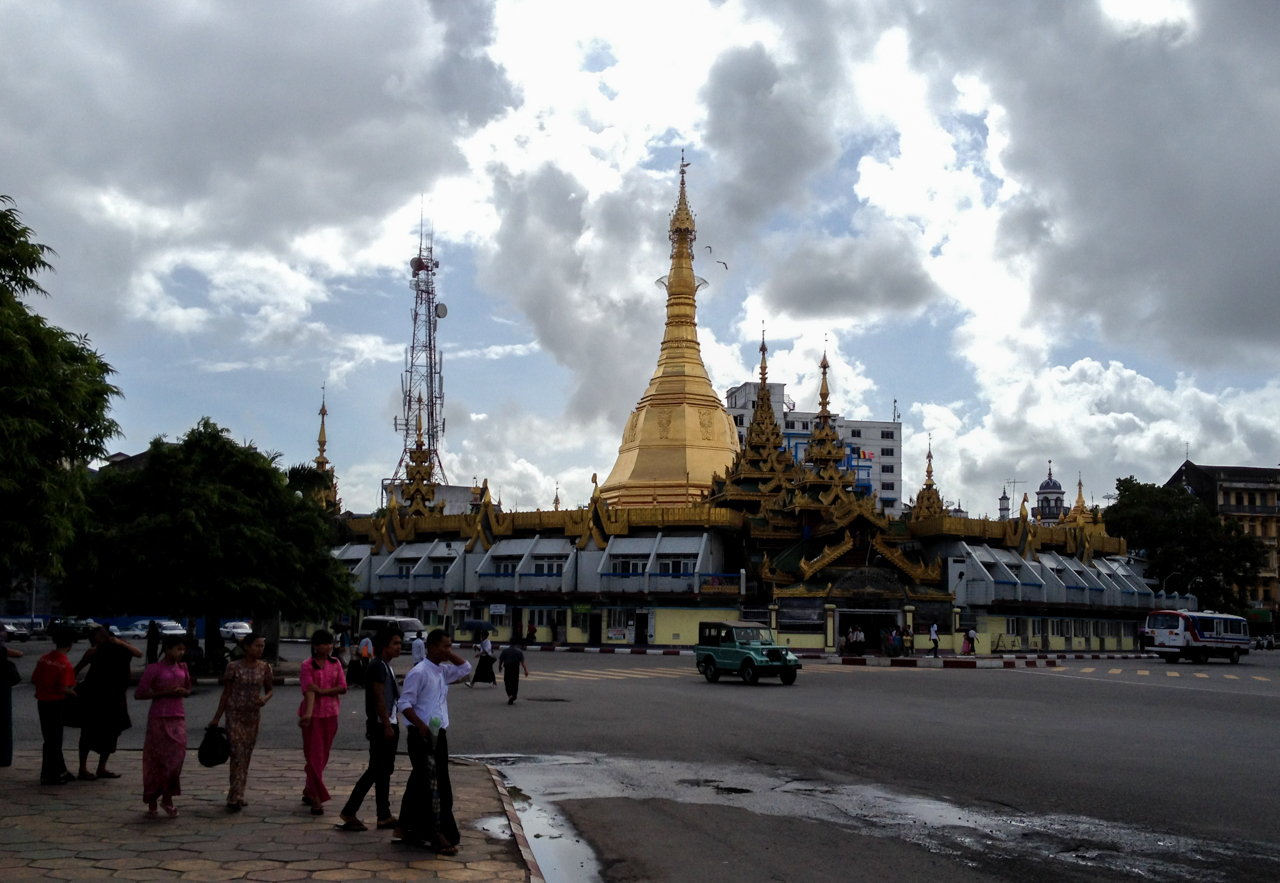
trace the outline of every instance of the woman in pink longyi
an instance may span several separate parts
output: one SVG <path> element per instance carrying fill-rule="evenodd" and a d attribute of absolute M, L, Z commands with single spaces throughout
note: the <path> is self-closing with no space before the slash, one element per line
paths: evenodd
<path fill-rule="evenodd" d="M 187 751 L 187 737 L 183 699 L 190 695 L 192 682 L 186 665 L 181 661 L 186 649 L 184 635 L 168 635 L 163 638 L 163 655 L 158 661 L 147 666 L 135 694 L 135 699 L 151 701 L 142 759 L 144 800 L 148 805 L 147 818 L 157 817 L 157 800 L 168 816 L 175 817 L 179 814 L 173 803 L 173 797 L 181 794 L 180 777 Z"/>
<path fill-rule="evenodd" d="M 333 635 L 326 630 L 319 630 L 312 635 L 312 657 L 301 666 L 300 685 L 304 697 L 299 709 L 299 725 L 302 730 L 306 778 L 303 801 L 311 806 L 311 814 L 323 815 L 323 803 L 331 799 L 323 780 L 323 774 L 337 730 L 341 695 L 347 693 L 347 685 L 341 663 L 332 657 Z"/>

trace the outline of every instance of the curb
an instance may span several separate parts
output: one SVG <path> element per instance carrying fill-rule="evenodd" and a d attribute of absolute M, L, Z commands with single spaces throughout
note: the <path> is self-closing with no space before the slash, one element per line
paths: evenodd
<path fill-rule="evenodd" d="M 501 776 L 497 770 L 490 765 L 484 764 L 489 772 L 499 794 L 508 818 L 510 828 L 527 866 L 529 883 L 545 883 L 545 879 L 542 873 L 525 834 L 512 800 Z"/>
<path fill-rule="evenodd" d="M 1021 654 L 996 657 L 903 657 L 897 658 L 875 657 L 843 657 L 840 661 L 842 665 L 912 668 L 976 669 L 1043 668 L 1060 667 L 1063 660 L 1150 660 L 1159 658 L 1153 654 Z"/>

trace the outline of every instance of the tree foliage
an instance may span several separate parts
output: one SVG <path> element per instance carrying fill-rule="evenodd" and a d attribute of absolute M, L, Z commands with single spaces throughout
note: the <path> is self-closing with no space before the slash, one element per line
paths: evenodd
<path fill-rule="evenodd" d="M 57 577 L 86 510 L 84 496 L 89 462 L 105 455 L 105 443 L 119 431 L 108 415 L 111 399 L 121 392 L 107 381 L 114 371 L 89 345 L 86 338 L 48 324 L 20 299 L 28 295 L 45 293 L 36 280 L 37 273 L 51 269 L 44 257 L 53 253 L 47 246 L 32 242 L 32 231 L 22 223 L 10 197 L 0 196 L 0 240 L 0 586 L 7 587 L 38 572 Z"/>
<path fill-rule="evenodd" d="M 1265 555 L 1264 546 L 1258 539 L 1245 533 L 1234 519 L 1223 521 L 1213 514 L 1193 495 L 1182 488 L 1142 483 L 1131 477 L 1117 480 L 1117 501 L 1104 512 L 1108 533 L 1125 538 L 1131 550 L 1142 550 L 1148 558 L 1148 572 L 1170 591 L 1195 593 L 1202 608 L 1223 610 L 1240 609 L 1247 605 L 1248 591 L 1256 586 Z"/>
<path fill-rule="evenodd" d="M 356 598 L 347 569 L 331 555 L 330 528 L 323 509 L 311 495 L 290 487 L 286 474 L 277 465 L 278 458 L 232 440 L 227 432 L 205 417 L 176 444 L 157 439 L 150 446 L 144 466 L 134 471 L 106 468 L 93 483 L 89 496 L 94 518 L 82 544 L 79 566 L 64 585 L 63 597 L 69 608 L 78 613 L 121 613 L 155 609 L 176 616 L 248 616 L 262 620 L 278 613 L 288 620 L 325 620 L 350 608 Z"/>

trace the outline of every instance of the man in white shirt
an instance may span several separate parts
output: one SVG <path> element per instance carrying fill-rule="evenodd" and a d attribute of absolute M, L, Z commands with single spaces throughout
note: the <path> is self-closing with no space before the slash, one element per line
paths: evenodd
<path fill-rule="evenodd" d="M 939 655 L 939 639 L 937 622 L 931 624 L 929 634 L 932 645 L 932 654 L 936 659 Z"/>
<path fill-rule="evenodd" d="M 413 664 L 416 665 L 421 662 L 426 658 L 426 650 L 422 632 L 418 631 L 416 637 L 412 640 L 411 649 Z"/>
<path fill-rule="evenodd" d="M 425 640 L 425 658 L 407 673 L 397 705 L 408 726 L 407 747 L 412 769 L 404 793 L 398 826 L 392 836 L 405 842 L 426 844 L 442 855 L 456 855 L 460 834 L 452 810 L 453 798 L 448 768 L 449 764 L 447 737 L 449 718 L 447 699 L 448 685 L 465 679 L 472 670 L 471 664 L 452 651 L 452 643 L 442 629 L 433 629 Z M 439 806 L 438 816 L 433 810 L 433 790 L 438 794 Z M 432 720 L 438 721 L 438 732 L 433 733 Z"/>

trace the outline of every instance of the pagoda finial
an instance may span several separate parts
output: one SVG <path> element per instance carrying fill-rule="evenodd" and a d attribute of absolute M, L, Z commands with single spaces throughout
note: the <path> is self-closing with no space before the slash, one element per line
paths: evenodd
<path fill-rule="evenodd" d="M 829 416 L 829 388 L 827 376 L 829 367 L 829 364 L 825 350 L 819 367 L 822 373 L 822 377 L 820 388 L 819 402 L 820 406 L 819 415 L 824 416 Z"/>
<path fill-rule="evenodd" d="M 558 493 L 558 484 L 557 482 L 555 496 L 553 502 L 553 506 L 554 510 L 558 511 L 560 507 L 561 502 Z"/>
<path fill-rule="evenodd" d="M 695 239 L 695 223 L 687 201 L 685 171 L 690 164 L 684 160 L 684 154 L 682 149 L 680 168 L 680 186 L 677 204 L 671 218 L 670 225 L 669 237 L 673 247 L 673 254 L 680 238 L 687 237 L 687 244 L 691 246 Z"/>
<path fill-rule="evenodd" d="M 760 383 L 763 388 L 767 383 L 767 345 L 765 341 L 765 332 L 762 326 L 762 335 L 761 344 L 758 351 L 761 353 L 760 370 Z"/>
<path fill-rule="evenodd" d="M 322 383 L 322 406 L 318 413 L 321 418 L 318 439 L 318 443 L 319 455 L 316 459 L 317 465 L 323 462 L 327 463 L 326 454 L 327 437 L 326 430 L 326 420 L 327 414 L 325 385 Z"/>
<path fill-rule="evenodd" d="M 925 487 L 934 487 L 933 473 L 931 443 L 931 433 L 928 440 L 927 460 Z"/>

